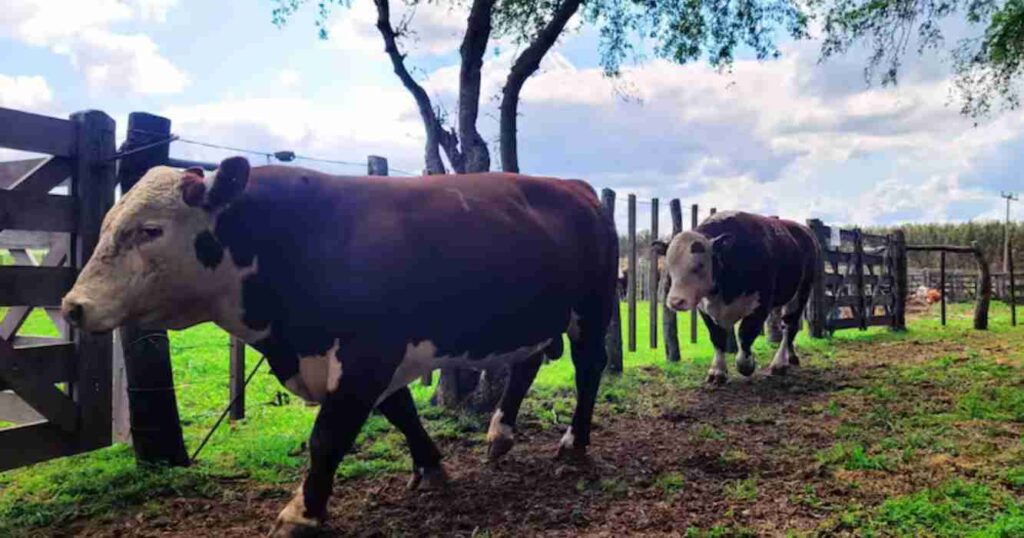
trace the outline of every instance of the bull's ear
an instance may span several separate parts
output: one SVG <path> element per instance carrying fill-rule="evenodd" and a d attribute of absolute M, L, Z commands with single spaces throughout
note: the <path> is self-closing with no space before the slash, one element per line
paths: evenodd
<path fill-rule="evenodd" d="M 248 160 L 244 157 L 236 156 L 224 160 L 217 169 L 204 201 L 204 206 L 208 209 L 216 209 L 228 204 L 244 191 L 249 177 L 250 167 Z"/>
<path fill-rule="evenodd" d="M 667 254 L 668 244 L 665 242 L 660 240 L 656 240 L 651 243 L 650 247 L 657 256 L 663 256 Z"/>
<path fill-rule="evenodd" d="M 735 242 L 735 236 L 731 232 L 714 237 L 711 241 L 712 253 L 715 255 L 720 255 L 731 249 Z"/>

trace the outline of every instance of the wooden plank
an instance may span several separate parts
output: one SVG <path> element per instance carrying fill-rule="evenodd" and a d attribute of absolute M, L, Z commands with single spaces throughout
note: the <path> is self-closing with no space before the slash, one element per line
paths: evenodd
<path fill-rule="evenodd" d="M 73 200 L 67 196 L 53 195 L 19 191 L 0 190 L 0 229 L 6 229 L 57 232 L 71 232 L 75 230 L 75 217 Z"/>
<path fill-rule="evenodd" d="M 946 280 L 946 251 L 940 251 L 940 292 L 941 314 L 941 325 L 945 326 L 947 321 L 946 308 L 946 299 L 947 295 Z"/>
<path fill-rule="evenodd" d="M 113 203 L 115 182 L 115 163 L 111 159 L 115 152 L 115 121 L 103 112 L 92 110 L 73 114 L 70 119 L 76 126 L 75 161 L 72 176 L 72 192 L 76 202 L 77 228 L 70 258 L 74 268 L 80 270 L 91 256 L 98 242 L 103 218 Z M 77 378 L 72 387 L 80 418 L 79 440 L 82 445 L 93 448 L 111 445 L 112 439 L 112 335 L 76 331 L 76 340 L 78 348 Z"/>
<path fill-rule="evenodd" d="M 827 327 L 831 330 L 840 330 L 854 328 L 859 328 L 861 325 L 861 320 L 856 317 L 852 318 L 831 319 L 827 321 Z"/>
<path fill-rule="evenodd" d="M 130 407 L 128 395 L 128 384 L 123 349 L 120 339 L 121 331 L 115 330 L 113 334 L 112 357 L 112 416 L 111 420 L 112 426 L 112 442 L 129 444 L 132 442 L 131 437 Z"/>
<path fill-rule="evenodd" d="M 872 254 L 864 253 L 861 257 L 862 264 L 866 265 L 875 266 L 882 265 L 886 262 L 884 256 L 876 254 Z"/>
<path fill-rule="evenodd" d="M 69 178 L 72 173 L 72 160 L 64 157 L 49 157 L 41 162 L 34 168 L 6 187 L 10 190 L 37 194 L 46 194 Z"/>
<path fill-rule="evenodd" d="M 29 113 L 0 107 L 0 125 L 5 126 L 0 131 L 0 146 L 17 150 L 61 156 L 70 156 L 74 154 L 75 129 L 72 123 L 67 120 Z"/>
<path fill-rule="evenodd" d="M 55 458 L 75 454 L 83 451 L 74 435 L 68 434 L 49 422 L 38 422 L 0 431 L 0 471 L 12 469 Z"/>
<path fill-rule="evenodd" d="M 14 306 L 9 309 L 0 326 L 0 338 L 7 340 L 11 338 L 20 328 L 27 319 L 33 308 L 26 306 Z M 50 249 L 42 261 L 41 266 L 61 266 L 67 261 L 68 245 L 67 241 L 62 241 Z M 47 313 L 51 320 L 58 329 L 61 335 L 66 337 L 68 333 L 67 325 L 57 310 L 47 308 Z M 12 254 L 17 258 L 23 251 L 11 250 Z M 32 261 L 30 257 L 28 261 Z"/>
<path fill-rule="evenodd" d="M 29 249 L 46 249 L 59 242 L 62 238 L 66 238 L 67 234 L 47 232 L 4 230 L 0 232 L 0 249 L 10 249 L 14 248 Z"/>
<path fill-rule="evenodd" d="M 657 289 L 659 280 L 658 275 L 658 257 L 651 246 L 647 244 L 649 266 L 648 283 L 647 281 L 649 308 L 649 343 L 651 349 L 657 349 L 658 345 L 658 316 L 659 304 Z M 659 198 L 653 198 L 651 202 L 651 236 L 652 240 L 657 240 L 659 236 L 658 224 L 659 210 Z"/>
<path fill-rule="evenodd" d="M 693 305 L 689 312 L 690 316 L 690 339 L 691 343 L 697 343 L 697 334 L 698 332 L 697 319 L 699 315 L 697 312 L 696 305 Z M 691 204 L 691 230 L 698 228 L 698 219 L 699 209 L 698 204 Z"/>
<path fill-rule="evenodd" d="M 38 166 L 47 159 L 44 157 L 33 158 L 11 161 L 0 162 L 0 188 L 8 189 L 10 185 Z"/>
<path fill-rule="evenodd" d="M 65 431 L 76 431 L 78 413 L 74 401 L 38 374 L 39 365 L 27 360 L 25 355 L 16 353 L 9 343 L 3 341 L 0 345 L 0 379 L 6 382 L 6 386 L 18 393 L 22 399 L 50 421 Z"/>
<path fill-rule="evenodd" d="M 26 366 L 40 383 L 62 383 L 71 381 L 75 372 L 75 346 L 70 342 L 50 345 L 39 345 L 20 348 L 15 346 L 14 354 L 17 358 L 17 364 L 22 364 Z M 10 389 L 7 383 L 0 379 L 0 390 Z"/>
<path fill-rule="evenodd" d="M 63 296 L 72 286 L 76 277 L 76 271 L 70 268 L 59 267 L 0 266 L 0 306 L 14 306 L 18 305 L 33 306 L 59 306 Z"/>
<path fill-rule="evenodd" d="M 670 283 L 667 269 L 661 277 L 663 291 L 660 298 L 663 310 L 663 338 L 665 342 L 666 359 L 670 362 L 679 362 L 681 358 L 679 347 L 677 314 L 664 303 Z M 682 213 L 680 200 L 672 199 L 669 204 L 672 227 L 672 234 L 673 238 L 682 231 Z"/>
<path fill-rule="evenodd" d="M 9 422 L 20 425 L 45 421 L 45 418 L 12 391 L 0 391 L 0 421 Z"/>
<path fill-rule="evenodd" d="M 637 334 L 637 281 L 638 258 L 636 228 L 636 194 L 629 194 L 627 199 L 628 221 L 627 239 L 628 259 L 627 269 L 628 273 L 627 284 L 628 326 L 627 336 L 628 348 L 629 352 L 635 352 L 637 348 L 636 342 Z"/>
<path fill-rule="evenodd" d="M 230 362 L 229 373 L 230 379 L 229 386 L 230 420 L 240 420 L 245 418 L 245 343 L 237 338 L 232 337 L 230 341 Z"/>
<path fill-rule="evenodd" d="M 623 353 L 620 306 L 618 293 L 616 289 L 612 315 L 604 343 L 608 360 L 607 371 L 613 373 L 621 372 L 623 367 Z M 616 194 L 613 190 L 606 188 L 602 190 L 603 207 L 606 215 L 614 227 L 615 217 L 615 206 Z M 616 242 L 618 234 L 616 231 Z"/>

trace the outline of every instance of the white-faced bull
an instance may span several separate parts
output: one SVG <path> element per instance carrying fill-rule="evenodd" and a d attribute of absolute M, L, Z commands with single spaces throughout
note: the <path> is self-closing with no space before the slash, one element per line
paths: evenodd
<path fill-rule="evenodd" d="M 770 366 L 772 374 L 784 374 L 789 366 L 800 364 L 793 344 L 800 327 L 800 320 L 820 264 L 820 248 L 811 230 L 796 222 L 741 212 L 728 211 L 714 214 L 695 229 L 678 234 L 668 245 L 656 240 L 651 246 L 665 256 L 670 285 L 666 298 L 667 307 L 677 311 L 698 310 L 707 327 L 716 353 L 708 375 L 708 383 L 724 383 L 727 377 L 725 358 L 728 340 L 739 321 L 739 350 L 736 360 L 737 371 L 749 377 L 756 367 L 751 348 L 772 309 L 782 309 L 783 340 Z"/>
<path fill-rule="evenodd" d="M 290 535 L 323 523 L 335 471 L 374 407 L 406 436 L 414 465 L 411 487 L 440 485 L 445 480 L 439 452 L 423 428 L 406 384 L 441 366 L 488 367 L 502 362 L 511 366 L 510 380 L 489 429 L 490 455 L 496 459 L 510 449 L 519 406 L 544 359 L 561 356 L 563 333 L 569 334 L 577 388 L 577 408 L 558 452 L 581 456 L 589 442 L 593 405 L 606 358 L 603 342 L 615 298 L 617 240 L 613 222 L 605 214 L 593 190 L 585 182 L 496 174 L 449 175 L 424 178 L 334 177 L 299 168 L 267 166 L 250 169 L 247 160 L 237 157 L 224 160 L 217 172 L 205 178 L 201 171 L 154 167 L 106 215 L 96 251 L 61 305 L 66 317 L 82 331 L 108 331 L 128 321 L 145 327 L 179 329 L 211 320 L 265 354 L 273 372 L 290 391 L 321 404 L 309 443 L 311 465 L 300 490 L 279 516 L 273 534 Z"/>

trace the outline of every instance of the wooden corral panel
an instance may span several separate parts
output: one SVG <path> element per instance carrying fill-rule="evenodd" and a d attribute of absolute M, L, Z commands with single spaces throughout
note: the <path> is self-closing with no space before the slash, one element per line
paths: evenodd
<path fill-rule="evenodd" d="M 0 108 L 0 146 L 27 151 L 49 153 L 51 157 L 6 166 L 0 193 L 0 248 L 9 251 L 16 265 L 0 266 L 0 305 L 9 306 L 0 326 L 0 419 L 18 426 L 0 430 L 0 471 L 111 444 L 111 359 L 109 335 L 76 334 L 69 330 L 55 308 L 73 284 L 76 274 L 91 254 L 99 235 L 100 220 L 113 200 L 114 122 L 104 113 L 92 111 L 75 114 L 70 121 Z M 42 306 L 61 337 L 26 336 L 18 334 L 33 309 Z M 68 195 L 47 194 L 70 177 L 73 185 Z M 41 260 L 36 259 L 36 249 L 47 250 Z"/>
<path fill-rule="evenodd" d="M 813 293 L 808 313 L 812 334 L 819 336 L 839 330 L 852 328 L 865 329 L 871 326 L 899 326 L 901 317 L 899 310 L 904 302 L 905 290 L 900 290 L 899 276 L 902 252 L 900 243 L 893 237 L 862 233 L 859 229 L 848 230 L 825 226 L 821 221 L 812 220 L 808 222 L 823 249 L 822 273 Z"/>

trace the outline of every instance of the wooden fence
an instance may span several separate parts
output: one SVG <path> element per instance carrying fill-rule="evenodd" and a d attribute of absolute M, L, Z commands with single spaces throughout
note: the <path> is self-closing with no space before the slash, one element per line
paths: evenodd
<path fill-rule="evenodd" d="M 113 201 L 115 121 L 100 111 L 77 112 L 67 120 L 0 108 L 0 147 L 46 155 L 29 163 L 6 166 L 0 192 L 0 222 L 4 230 L 44 234 L 8 234 L 5 246 L 16 264 L 0 266 L 0 306 L 8 307 L 0 325 L 0 420 L 15 425 L 0 430 L 0 471 L 111 444 L 111 335 L 94 335 L 69 330 L 55 310 L 98 241 L 101 219 Z M 56 336 L 42 337 L 20 333 L 33 308 L 43 308 L 54 325 Z M 36 248 L 46 251 L 38 260 Z"/>
<path fill-rule="evenodd" d="M 886 326 L 896 329 L 905 329 L 905 300 L 907 292 L 906 271 L 906 245 L 901 233 L 885 236 L 867 234 L 858 229 L 849 230 L 826 226 L 820 220 L 811 219 L 808 224 L 818 239 L 823 251 L 822 269 L 809 301 L 807 316 L 812 337 L 820 338 L 837 330 L 855 328 L 863 330 L 871 326 Z"/>

